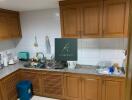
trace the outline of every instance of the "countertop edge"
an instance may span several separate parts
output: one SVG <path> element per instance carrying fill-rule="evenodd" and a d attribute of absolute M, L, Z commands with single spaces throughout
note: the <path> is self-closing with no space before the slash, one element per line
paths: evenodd
<path fill-rule="evenodd" d="M 42 69 L 32 68 L 28 68 L 22 67 L 22 64 L 17 64 L 15 65 L 14 65 L 7 67 L 4 69 L 4 67 L 1 71 L 0 69 L 0 80 L 1 80 L 6 77 L 19 70 L 24 70 L 22 69 L 26 70 L 30 70 L 43 71 L 55 72 L 68 73 L 74 74 L 89 75 L 94 75 L 102 77 L 111 77 L 122 78 L 126 78 L 126 75 L 121 75 L 107 74 L 102 74 L 95 72 L 97 73 L 93 72 L 93 73 L 89 71 L 88 73 L 85 69 L 85 71 L 83 70 L 76 70 L 78 69 L 74 70 L 64 69 L 63 70 L 49 69 Z M 3 74 L 1 73 L 3 70 Z"/>

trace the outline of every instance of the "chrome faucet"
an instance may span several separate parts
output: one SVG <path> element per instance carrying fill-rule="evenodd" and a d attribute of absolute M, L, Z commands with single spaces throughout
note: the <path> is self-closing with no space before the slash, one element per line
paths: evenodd
<path fill-rule="evenodd" d="M 36 56 L 39 62 L 40 61 L 42 63 L 46 62 L 45 61 L 45 58 L 43 52 L 38 52 L 37 51 Z"/>

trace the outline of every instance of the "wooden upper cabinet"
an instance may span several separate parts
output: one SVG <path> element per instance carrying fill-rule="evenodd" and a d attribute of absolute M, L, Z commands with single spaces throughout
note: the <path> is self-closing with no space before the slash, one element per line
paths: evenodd
<path fill-rule="evenodd" d="M 126 0 L 106 0 L 105 2 L 104 0 L 104 5 L 103 20 L 103 33 L 104 37 L 123 37 L 127 34 L 128 16 L 128 8 Z"/>
<path fill-rule="evenodd" d="M 79 10 L 77 5 L 67 5 L 69 6 L 61 7 L 60 6 L 61 10 L 61 28 L 62 26 L 61 30 L 62 28 L 62 37 L 80 37 L 80 17 Z"/>
<path fill-rule="evenodd" d="M 65 95 L 67 100 L 81 100 L 81 83 L 80 76 L 79 75 L 67 74 L 65 77 Z"/>
<path fill-rule="evenodd" d="M 101 100 L 101 84 L 102 86 L 101 82 L 101 78 L 100 78 L 96 76 L 95 77 L 93 76 L 89 76 L 91 75 L 83 77 L 82 84 L 82 95 L 83 99 L 81 100 Z"/>
<path fill-rule="evenodd" d="M 21 37 L 21 33 L 20 24 L 19 13 L 17 12 L 13 12 L 15 13 L 10 14 L 8 19 L 9 29 L 9 34 L 11 34 L 12 38 L 14 38 Z"/>
<path fill-rule="evenodd" d="M 9 34 L 8 27 L 8 17 L 9 15 L 8 14 L 4 12 L 0 12 L 0 38 L 1 40 L 8 39 L 11 37 L 11 34 Z"/>
<path fill-rule="evenodd" d="M 101 38 L 108 37 L 126 37 L 128 33 L 128 26 L 129 8 L 129 4 L 128 0 L 75 0 L 67 0 L 65 1 L 61 1 L 60 3 L 61 13 L 61 22 L 62 36 L 65 37 L 73 37 L 90 38 L 103 37 Z"/>
<path fill-rule="evenodd" d="M 102 32 L 101 28 L 102 24 L 102 2 L 98 1 L 88 1 L 90 2 L 81 4 L 81 9 L 82 7 L 81 12 L 81 29 L 82 27 L 81 31 L 82 29 L 81 33 L 81 37 L 85 38 L 86 37 L 100 37 Z"/>
<path fill-rule="evenodd" d="M 0 9 L 0 40 L 4 40 L 16 38 L 21 37 L 21 31 L 20 24 L 19 13 L 18 12 L 6 10 Z"/>

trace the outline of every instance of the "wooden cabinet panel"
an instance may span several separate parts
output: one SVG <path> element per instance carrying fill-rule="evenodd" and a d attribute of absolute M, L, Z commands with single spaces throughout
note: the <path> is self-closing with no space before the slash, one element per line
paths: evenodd
<path fill-rule="evenodd" d="M 95 1 L 90 0 L 86 1 L 87 0 L 79 0 L 75 1 L 60 1 L 61 15 L 61 22 L 62 36 L 65 37 L 74 37 L 78 38 L 79 37 L 84 38 L 88 38 L 103 37 L 101 38 L 108 37 L 126 37 L 128 33 L 128 27 L 129 9 L 129 0 L 93 0 Z M 79 33 L 79 35 L 75 34 L 78 33 Z M 78 6 L 75 6 L 76 5 Z"/>
<path fill-rule="evenodd" d="M 19 12 L 12 11 L 0 9 L 0 40 L 3 40 L 16 38 L 21 37 L 21 30 L 20 25 Z"/>
<path fill-rule="evenodd" d="M 17 73 L 14 73 L 8 76 L 3 79 L 2 79 L 1 84 L 2 88 L 1 86 L 3 100 L 17 100 L 17 95 L 16 84 L 18 83 L 19 79 L 17 76 Z"/>
<path fill-rule="evenodd" d="M 9 34 L 8 25 L 8 16 L 10 15 L 4 12 L 0 12 L 0 38 L 1 40 L 8 39 L 11 37 L 11 34 Z"/>
<path fill-rule="evenodd" d="M 61 7 L 61 20 L 62 34 L 63 37 L 74 37 L 72 38 L 76 37 L 80 37 L 80 18 L 78 6 L 73 5 L 69 6 L 71 5 L 65 7 Z"/>
<path fill-rule="evenodd" d="M 0 100 L 17 100 L 17 96 L 16 85 L 20 80 L 29 80 L 32 81 L 33 87 L 33 91 L 35 95 L 61 99 L 72 100 L 125 100 L 125 78 L 105 76 L 87 75 L 79 74 L 65 73 L 65 74 L 57 72 L 40 71 L 30 70 L 20 70 L 0 80 Z M 20 75 L 20 79 L 19 78 Z"/>
<path fill-rule="evenodd" d="M 15 12 L 17 13 L 14 13 L 10 14 L 8 19 L 9 29 L 9 33 L 11 34 L 12 38 L 14 38 L 21 37 L 21 33 L 20 24 L 19 13 Z"/>
<path fill-rule="evenodd" d="M 119 78 L 111 79 L 108 78 L 104 80 L 103 90 L 103 94 L 102 98 L 104 98 L 101 100 L 125 100 L 125 79 L 117 79 Z"/>
<path fill-rule="evenodd" d="M 2 95 L 2 89 L 1 80 L 0 82 L 0 100 L 3 100 Z"/>
<path fill-rule="evenodd" d="M 121 100 L 121 96 L 120 92 L 121 94 L 120 90 L 121 86 L 120 87 L 120 82 L 106 81 L 105 84 L 106 88 L 105 86 L 106 90 L 105 88 L 106 92 L 105 90 L 106 95 L 105 93 L 106 98 L 104 99 L 109 100 Z"/>
<path fill-rule="evenodd" d="M 63 98 L 64 93 L 63 89 L 64 91 L 63 86 L 64 88 L 63 83 L 64 85 L 63 78 L 63 73 L 48 72 L 45 74 L 43 74 L 42 81 L 41 86 L 42 84 L 42 89 L 43 95 L 50 97 L 58 98 L 62 99 L 60 98 Z"/>
<path fill-rule="evenodd" d="M 21 80 L 30 80 L 32 82 L 33 88 L 33 94 L 36 95 L 41 95 L 40 84 L 40 80 L 41 80 L 39 72 L 31 70 L 32 71 L 26 71 L 24 70 L 20 72 L 21 76 L 20 75 Z"/>
<path fill-rule="evenodd" d="M 83 100 L 101 100 L 101 86 L 102 86 L 101 82 L 101 78 L 94 76 L 96 77 L 91 77 L 87 76 L 83 78 L 82 85 L 82 94 Z"/>
<path fill-rule="evenodd" d="M 127 11 L 126 6 L 126 0 L 108 0 L 104 1 L 104 9 L 103 24 L 103 33 L 104 37 L 123 37 L 126 33 L 127 35 L 127 32 L 125 28 L 127 26 L 125 25 L 129 23 L 126 22 Z"/>
<path fill-rule="evenodd" d="M 65 76 L 65 93 L 66 99 L 71 100 L 81 100 L 81 81 L 80 76 L 76 75 L 67 75 L 69 76 Z"/>
<path fill-rule="evenodd" d="M 82 11 L 81 14 L 81 24 L 82 22 L 81 29 L 82 27 L 81 31 L 82 29 L 81 37 L 100 37 L 102 32 L 101 27 L 102 29 L 102 4 L 101 6 L 102 2 L 98 1 L 90 1 L 90 2 L 82 4 L 81 5 L 82 10 L 80 11 Z"/>

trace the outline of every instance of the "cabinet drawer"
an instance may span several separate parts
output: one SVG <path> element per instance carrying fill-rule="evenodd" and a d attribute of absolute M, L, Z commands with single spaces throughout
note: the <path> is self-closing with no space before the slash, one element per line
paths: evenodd
<path fill-rule="evenodd" d="M 58 88 L 62 87 L 62 83 L 61 82 L 55 83 L 44 82 L 46 83 L 45 86 L 46 87 L 52 88 L 50 87 L 54 88 Z"/>
<path fill-rule="evenodd" d="M 52 79 L 45 79 L 46 84 L 47 83 L 51 83 L 52 84 L 56 83 L 63 80 L 61 78 L 59 79 L 54 79 L 50 78 Z"/>
<path fill-rule="evenodd" d="M 46 75 L 46 79 L 48 80 L 53 79 L 50 81 L 56 80 L 60 80 L 62 77 L 62 75 Z"/>
<path fill-rule="evenodd" d="M 45 92 L 46 94 L 55 95 L 60 95 L 60 97 L 63 93 L 62 88 L 58 89 L 59 88 L 45 88 Z"/>
<path fill-rule="evenodd" d="M 50 97 L 56 97 L 57 98 L 63 96 L 63 74 L 61 73 L 47 72 L 44 76 L 43 74 L 42 83 L 43 86 L 42 87 L 43 94 Z"/>

